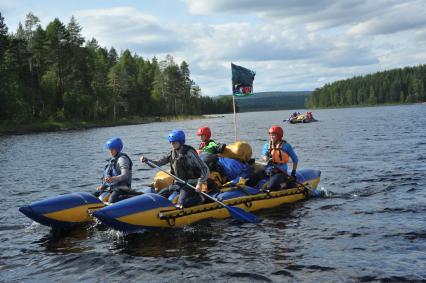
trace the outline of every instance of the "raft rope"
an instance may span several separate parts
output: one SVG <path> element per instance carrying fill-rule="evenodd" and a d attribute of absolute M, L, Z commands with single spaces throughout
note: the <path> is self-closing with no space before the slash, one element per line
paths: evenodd
<path fill-rule="evenodd" d="M 309 194 L 307 194 L 307 190 L 300 186 L 295 188 L 278 191 L 266 192 L 261 194 L 253 195 L 227 200 L 225 201 L 227 205 L 236 205 L 243 204 L 249 208 L 252 206 L 254 201 L 276 198 L 282 197 L 284 196 L 295 195 L 303 193 L 306 198 Z M 223 206 L 216 203 L 210 203 L 199 206 L 196 208 L 193 207 L 176 211 L 165 211 L 159 213 L 159 218 L 167 221 L 170 226 L 174 226 L 176 218 L 182 217 L 190 215 L 214 210 L 219 209 L 223 209 Z"/>

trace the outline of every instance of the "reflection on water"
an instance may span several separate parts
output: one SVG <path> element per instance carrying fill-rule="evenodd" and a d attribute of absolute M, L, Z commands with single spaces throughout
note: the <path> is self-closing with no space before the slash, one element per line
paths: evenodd
<path fill-rule="evenodd" d="M 150 231 L 140 234 L 130 234 L 118 239 L 114 241 L 113 246 L 114 249 L 126 254 L 142 257 L 183 257 L 191 259 L 195 261 L 208 261 L 209 259 L 208 249 L 214 246 L 217 242 L 213 234 L 203 230 L 194 229 L 193 231 L 180 230 L 170 230 Z"/>
<path fill-rule="evenodd" d="M 233 141 L 232 115 L 211 119 L 149 124 L 66 132 L 0 137 L 0 158 L 4 163 L 1 183 L 3 195 L 0 210 L 0 236 L 3 246 L 0 258 L 1 281 L 10 282 L 58 281 L 63 282 L 176 281 L 177 278 L 192 281 L 208 280 L 213 281 L 247 282 L 318 281 L 394 281 L 426 281 L 425 261 L 426 239 L 425 221 L 426 179 L 426 157 L 425 104 L 408 106 L 318 110 L 314 114 L 321 122 L 308 124 L 284 125 L 285 139 L 291 143 L 299 157 L 301 167 L 318 169 L 322 171 L 321 186 L 328 192 L 328 198 L 318 198 L 256 213 L 264 220 L 259 223 L 235 224 L 232 219 L 207 221 L 178 230 L 159 230 L 127 235 L 110 230 L 96 222 L 67 231 L 52 231 L 48 228 L 31 222 L 18 212 L 18 207 L 36 200 L 76 191 L 92 192 L 102 171 L 104 161 L 108 156 L 102 145 L 110 136 L 121 136 L 125 143 L 125 150 L 134 161 L 134 187 L 138 189 L 149 183 L 156 172 L 139 163 L 138 156 L 143 154 L 151 158 L 159 158 L 168 151 L 167 132 L 175 128 L 186 130 L 188 143 L 194 145 L 198 144 L 196 130 L 201 124 L 211 126 L 214 140 L 229 144 Z M 254 157 L 259 158 L 263 144 L 267 139 L 267 129 L 274 124 L 281 124 L 291 111 L 244 113 L 238 115 L 240 138 L 252 144 Z"/>
<path fill-rule="evenodd" d="M 93 235 L 93 229 L 88 226 L 83 226 L 81 227 L 75 227 L 74 229 L 52 230 L 47 234 L 38 240 L 33 242 L 34 243 L 38 244 L 42 247 L 44 247 L 47 252 L 62 253 L 83 253 L 88 249 L 81 244 Z"/>

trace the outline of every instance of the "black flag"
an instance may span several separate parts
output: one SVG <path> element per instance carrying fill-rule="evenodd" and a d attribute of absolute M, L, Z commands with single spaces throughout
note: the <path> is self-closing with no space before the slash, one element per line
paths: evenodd
<path fill-rule="evenodd" d="M 253 83 L 255 75 L 255 72 L 246 68 L 231 63 L 232 75 L 232 81 L 233 95 L 236 96 L 249 96 L 253 94 Z"/>

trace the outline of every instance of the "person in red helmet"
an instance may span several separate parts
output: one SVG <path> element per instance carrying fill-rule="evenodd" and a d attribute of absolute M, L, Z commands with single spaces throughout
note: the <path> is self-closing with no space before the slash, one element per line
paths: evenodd
<path fill-rule="evenodd" d="M 288 168 L 287 164 L 290 157 L 293 163 L 291 174 L 291 177 L 294 181 L 296 178 L 296 171 L 298 162 L 298 158 L 295 152 L 290 144 L 286 142 L 283 138 L 284 133 L 283 129 L 279 126 L 273 126 L 268 130 L 269 136 L 269 142 L 264 145 L 262 152 L 263 160 L 269 162 L 265 168 L 265 172 L 270 176 L 270 179 L 267 188 L 269 190 L 277 190 L 282 189 L 287 187 L 290 181 L 289 176 L 287 173 Z"/>
<path fill-rule="evenodd" d="M 223 150 L 226 145 L 224 144 L 217 143 L 213 140 L 211 138 L 211 131 L 209 127 L 202 127 L 198 129 L 197 134 L 200 138 L 201 142 L 198 149 L 198 153 L 206 152 L 211 154 L 215 154 L 223 152 Z"/>

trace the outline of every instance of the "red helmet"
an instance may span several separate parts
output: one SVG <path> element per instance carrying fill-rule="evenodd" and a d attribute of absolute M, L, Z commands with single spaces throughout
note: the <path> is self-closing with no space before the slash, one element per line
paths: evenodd
<path fill-rule="evenodd" d="M 211 130 L 207 127 L 202 127 L 198 129 L 197 134 L 198 136 L 205 135 L 207 140 L 209 140 L 211 136 Z"/>
<path fill-rule="evenodd" d="M 278 140 L 282 140 L 283 136 L 284 133 L 282 128 L 279 126 L 273 126 L 269 129 L 268 133 L 270 134 L 275 133 L 277 136 Z"/>

